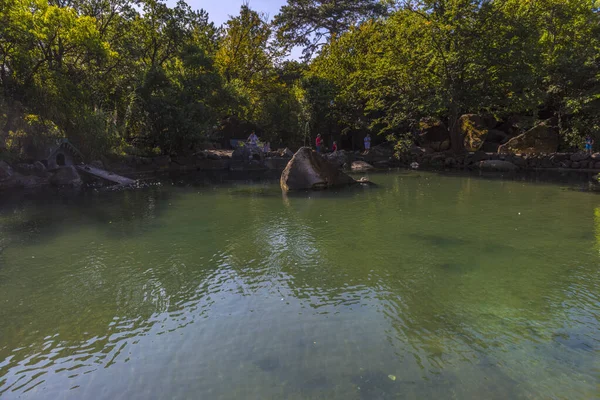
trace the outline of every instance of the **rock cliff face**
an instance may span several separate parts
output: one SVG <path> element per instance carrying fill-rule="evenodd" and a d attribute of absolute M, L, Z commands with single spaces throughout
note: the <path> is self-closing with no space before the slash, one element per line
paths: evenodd
<path fill-rule="evenodd" d="M 503 145 L 499 147 L 498 152 L 506 154 L 510 153 L 533 154 L 545 154 L 554 153 L 557 151 L 559 143 L 558 129 L 553 125 L 551 120 L 548 120 L 541 123 L 524 133 L 511 139 Z"/>
<path fill-rule="evenodd" d="M 354 179 L 339 170 L 337 166 L 327 161 L 324 157 L 307 147 L 301 147 L 294 155 L 285 168 L 281 176 L 280 183 L 282 190 L 286 191 L 303 190 L 312 190 L 349 185 L 357 183 Z"/>

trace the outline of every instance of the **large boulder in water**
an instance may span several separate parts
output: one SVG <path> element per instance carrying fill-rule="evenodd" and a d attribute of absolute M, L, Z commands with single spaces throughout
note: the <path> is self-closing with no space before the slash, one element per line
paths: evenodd
<path fill-rule="evenodd" d="M 533 154 L 544 153 L 548 154 L 557 152 L 559 141 L 558 129 L 552 122 L 552 120 L 546 120 L 524 133 L 511 139 L 503 145 L 499 147 L 498 152 L 501 153 L 520 153 Z"/>
<path fill-rule="evenodd" d="M 281 176 L 280 183 L 282 190 L 286 191 L 314 189 L 319 189 L 349 185 L 357 183 L 354 179 L 339 170 L 337 166 L 327 161 L 324 157 L 307 147 L 301 147 L 294 155 L 285 168 Z"/>

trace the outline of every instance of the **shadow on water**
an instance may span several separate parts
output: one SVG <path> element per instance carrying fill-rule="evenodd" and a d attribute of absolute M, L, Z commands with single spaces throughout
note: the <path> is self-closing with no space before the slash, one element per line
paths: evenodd
<path fill-rule="evenodd" d="M 5 201 L 0 205 L 0 231 L 22 244 L 37 244 L 55 237 L 66 230 L 79 229 L 86 225 L 99 227 L 106 236 L 126 237 L 146 232 L 150 229 L 160 229 L 159 218 L 167 209 L 170 202 L 175 201 L 177 194 L 158 187 L 148 187 L 142 189 L 121 191 L 112 193 L 91 191 L 75 192 L 45 197 L 34 195 L 23 195 L 17 198 L 13 198 L 11 202 Z"/>

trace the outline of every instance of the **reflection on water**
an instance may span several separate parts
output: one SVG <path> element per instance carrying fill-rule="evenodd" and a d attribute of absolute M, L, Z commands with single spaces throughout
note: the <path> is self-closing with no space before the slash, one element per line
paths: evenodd
<path fill-rule="evenodd" d="M 565 190 L 555 185 L 416 173 L 372 175 L 379 187 L 283 197 L 275 183 L 151 187 L 142 191 L 36 199 L 0 205 L 0 398 L 174 398 L 249 399 L 524 398 L 592 398 L 598 395 L 600 338 L 599 203 L 597 195 Z"/>

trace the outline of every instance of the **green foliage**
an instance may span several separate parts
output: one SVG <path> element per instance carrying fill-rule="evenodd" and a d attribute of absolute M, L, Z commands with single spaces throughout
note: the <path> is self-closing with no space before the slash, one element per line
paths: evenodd
<path fill-rule="evenodd" d="M 491 113 L 501 118 L 516 114 L 537 114 L 540 110 L 563 118 L 565 132 L 584 128 L 585 123 L 569 124 L 580 120 L 577 114 L 592 115 L 597 106 L 599 66 L 598 61 L 598 16 L 586 0 L 548 0 L 537 2 L 514 0 L 407 1 L 387 19 L 363 24 L 330 41 L 311 66 L 311 73 L 331 82 L 339 89 L 335 101 L 343 110 L 342 117 L 335 120 L 341 129 L 369 129 L 376 134 L 396 134 L 417 129 L 419 121 L 425 117 L 438 117 L 445 121 L 451 130 L 453 149 L 462 150 L 463 142 L 458 124 L 459 117 L 466 113 Z M 576 135 L 590 133 L 593 123 Z"/>
<path fill-rule="evenodd" d="M 458 120 L 465 113 L 488 113 L 503 121 L 514 115 L 528 116 L 532 123 L 552 117 L 558 121 L 564 146 L 578 146 L 587 134 L 600 141 L 600 16 L 598 3 L 587 0 L 421 0 L 399 1 L 351 0 L 289 0 L 272 22 L 245 4 L 221 29 L 214 27 L 205 11 L 194 11 L 182 0 L 171 7 L 161 0 L 76 0 L 65 2 L 42 0 L 0 0 L 0 148 L 8 148 L 15 157 L 29 157 L 59 137 L 67 136 L 89 159 L 124 149 L 141 154 L 176 154 L 190 152 L 206 141 L 243 138 L 249 130 L 256 130 L 262 140 L 283 146 L 298 146 L 319 133 L 329 136 L 373 134 L 391 138 L 405 151 L 424 118 L 438 119 L 450 128 L 453 150 L 461 150 L 464 142 Z M 285 60 L 292 46 L 304 46 L 305 62 Z M 239 121 L 238 129 L 225 134 L 220 128 L 230 117 Z"/>
<path fill-rule="evenodd" d="M 281 8 L 280 12 L 275 18 L 274 23 L 278 31 L 278 38 L 282 44 L 289 46 L 302 46 L 304 50 L 304 55 L 308 59 L 315 53 L 319 46 L 349 30 L 353 26 L 369 19 L 384 15 L 387 10 L 383 2 L 372 0 L 339 0 L 335 1 L 321 0 L 288 0 L 287 4 Z"/>

